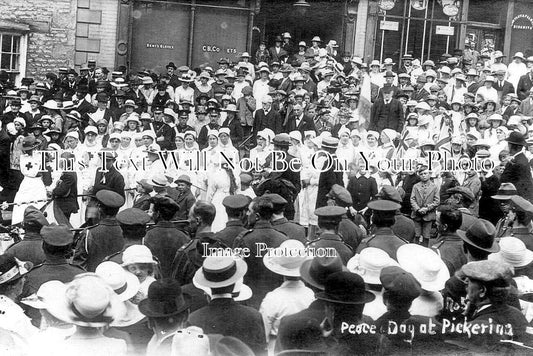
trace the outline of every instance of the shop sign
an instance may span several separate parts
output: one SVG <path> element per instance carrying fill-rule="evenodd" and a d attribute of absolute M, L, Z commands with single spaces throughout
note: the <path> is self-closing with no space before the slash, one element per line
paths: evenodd
<path fill-rule="evenodd" d="M 226 48 L 225 50 L 218 46 L 214 45 L 203 45 L 202 47 L 202 51 L 205 52 L 224 53 L 231 54 L 235 54 L 237 53 L 237 49 L 235 48 Z"/>
<path fill-rule="evenodd" d="M 436 28 L 436 34 L 439 35 L 453 36 L 454 34 L 454 27 L 450 26 L 441 26 L 437 25 Z"/>
<path fill-rule="evenodd" d="M 380 29 L 383 30 L 394 31 L 398 31 L 399 27 L 399 22 L 382 20 L 380 22 Z"/>
<path fill-rule="evenodd" d="M 146 43 L 146 48 L 150 48 L 165 49 L 170 49 L 170 50 L 174 49 L 174 45 L 165 44 L 159 43 Z"/>
<path fill-rule="evenodd" d="M 526 14 L 520 14 L 516 16 L 515 16 L 512 21 L 512 28 L 515 29 L 519 29 L 532 30 L 533 28 L 533 18 L 530 16 Z"/>

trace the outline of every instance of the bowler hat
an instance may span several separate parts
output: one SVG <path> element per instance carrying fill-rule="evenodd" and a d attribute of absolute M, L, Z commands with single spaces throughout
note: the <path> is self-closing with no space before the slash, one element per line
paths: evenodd
<path fill-rule="evenodd" d="M 166 66 L 167 70 L 169 68 L 173 68 L 175 70 L 177 69 L 176 65 L 172 62 L 169 62 Z"/>
<path fill-rule="evenodd" d="M 300 268 L 300 273 L 302 280 L 316 288 L 324 290 L 324 285 L 328 276 L 334 273 L 342 271 L 347 271 L 339 255 L 332 257 L 327 256 L 323 257 L 316 256 L 311 260 L 307 260 L 303 262 Z"/>
<path fill-rule="evenodd" d="M 150 284 L 148 291 L 148 298 L 139 303 L 139 310 L 146 316 L 159 318 L 172 316 L 180 313 L 189 308 L 190 304 L 189 299 L 184 297 L 180 284 L 175 279 L 165 278 L 164 279 L 158 280 Z"/>
<path fill-rule="evenodd" d="M 375 295 L 369 291 L 366 290 L 364 281 L 361 276 L 354 273 L 341 271 L 332 274 L 327 277 L 324 287 L 324 292 L 316 293 L 316 298 L 322 300 L 332 303 L 339 304 L 364 304 L 372 301 L 375 299 Z"/>
<path fill-rule="evenodd" d="M 513 132 L 512 131 L 506 141 L 512 144 L 523 146 L 526 146 L 526 141 L 524 137 L 521 133 L 514 131 Z"/>
<path fill-rule="evenodd" d="M 478 219 L 470 226 L 466 232 L 463 232 L 459 230 L 457 231 L 458 235 L 462 238 L 464 242 L 486 252 L 495 253 L 499 251 L 499 246 L 495 239 L 496 234 L 496 230 L 493 224 L 486 220 L 482 219 Z"/>
<path fill-rule="evenodd" d="M 272 141 L 275 146 L 284 147 L 289 147 L 291 143 L 290 144 L 290 139 L 289 135 L 285 133 L 281 133 L 281 134 L 276 135 Z"/>

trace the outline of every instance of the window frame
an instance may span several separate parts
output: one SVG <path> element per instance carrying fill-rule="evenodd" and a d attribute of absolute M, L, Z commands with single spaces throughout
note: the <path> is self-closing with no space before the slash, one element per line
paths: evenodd
<path fill-rule="evenodd" d="M 0 29 L 0 63 L 2 55 L 6 54 L 10 54 L 10 69 L 0 69 L 0 70 L 4 70 L 15 80 L 15 85 L 20 86 L 21 80 L 25 76 L 27 63 L 27 56 L 28 34 L 19 32 L 7 29 Z M 13 52 L 13 41 L 12 39 L 10 52 L 3 52 L 2 45 L 4 35 L 5 36 L 12 36 L 12 38 L 18 37 L 18 52 Z M 12 64 L 13 55 L 18 55 L 18 69 L 12 69 Z"/>

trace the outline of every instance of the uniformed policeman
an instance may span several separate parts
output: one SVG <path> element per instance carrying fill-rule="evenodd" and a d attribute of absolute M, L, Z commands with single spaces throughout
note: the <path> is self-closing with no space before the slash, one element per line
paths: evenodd
<path fill-rule="evenodd" d="M 106 190 L 101 190 L 96 193 L 96 198 L 99 204 L 99 208 L 100 220 L 98 224 L 87 228 L 83 233 L 77 244 L 73 262 L 87 269 L 87 271 L 93 272 L 96 268 L 106 257 L 123 249 L 124 245 L 122 230 L 116 219 L 116 215 L 119 209 L 125 202 L 124 197 L 114 191 Z"/>
<path fill-rule="evenodd" d="M 25 233 L 24 235 L 24 239 L 10 246 L 5 252 L 5 254 L 16 258 L 22 261 L 28 261 L 35 265 L 42 264 L 45 260 L 45 255 L 42 246 L 42 238 L 40 234 L 41 227 L 49 225 L 47 219 L 40 210 L 31 205 L 24 210 L 23 225 Z"/>
<path fill-rule="evenodd" d="M 244 222 L 246 218 L 246 213 L 248 209 L 248 206 L 251 201 L 250 197 L 240 194 L 230 195 L 223 199 L 222 203 L 225 208 L 228 218 L 225 228 L 215 233 L 215 238 L 219 240 L 228 246 L 232 246 L 235 238 L 242 232 L 247 230 L 244 226 Z"/>
<path fill-rule="evenodd" d="M 287 200 L 278 194 L 266 194 L 262 196 L 270 198 L 274 206 L 274 212 L 272 216 L 271 223 L 274 229 L 283 233 L 292 239 L 295 239 L 305 244 L 306 240 L 305 228 L 297 223 L 290 221 L 284 216 L 284 211 L 288 203 Z"/>
<path fill-rule="evenodd" d="M 379 248 L 385 251 L 394 259 L 396 259 L 396 252 L 399 247 L 407 243 L 407 241 L 395 235 L 391 228 L 394 225 L 396 212 L 401 206 L 400 204 L 389 200 L 377 200 L 371 201 L 367 204 L 368 208 L 372 210 L 372 215 L 371 220 L 376 229 L 372 235 L 362 241 L 357 250 L 358 254 L 363 249 L 367 247 L 374 247 Z"/>
<path fill-rule="evenodd" d="M 412 219 L 401 213 L 398 209 L 395 214 L 395 224 L 391 227 L 394 233 L 399 237 L 409 242 L 413 241 L 415 237 L 415 225 Z M 402 196 L 396 188 L 392 186 L 384 185 L 379 193 L 380 199 L 389 200 L 401 204 L 403 200 Z"/>
<path fill-rule="evenodd" d="M 122 255 L 125 249 L 133 245 L 142 245 L 142 241 L 146 233 L 146 225 L 152 218 L 143 210 L 136 208 L 129 208 L 117 213 L 116 219 L 121 227 L 124 239 L 124 246 L 122 250 L 106 257 L 106 259 L 122 265 Z"/>
<path fill-rule="evenodd" d="M 496 225 L 496 237 L 499 238 L 508 235 L 508 230 L 510 230 L 512 225 L 512 221 L 509 221 L 508 216 L 509 208 L 510 210 L 511 197 L 518 194 L 515 186 L 511 183 L 501 183 L 496 195 L 492 196 L 492 198 L 500 202 L 500 209 L 504 212 L 504 217 L 499 220 Z"/>
<path fill-rule="evenodd" d="M 66 257 L 72 250 L 73 238 L 73 234 L 66 225 L 58 225 L 52 224 L 41 228 L 42 244 L 45 255 L 45 262 L 36 266 L 28 273 L 23 295 L 26 296 L 36 293 L 39 288 L 42 284 L 51 280 L 58 280 L 64 283 L 72 281 L 76 275 L 86 272 L 84 269 L 67 261 Z M 36 310 L 28 309 L 28 313 L 32 318 L 35 325 L 39 325 L 40 313 Z"/>
<path fill-rule="evenodd" d="M 355 251 L 360 243 L 366 236 L 366 232 L 357 225 L 353 220 L 348 217 L 348 213 L 351 216 L 349 208 L 352 206 L 353 202 L 352 198 L 348 190 L 339 184 L 334 184 L 327 195 L 329 198 L 333 200 L 335 205 L 345 208 L 345 212 L 339 225 L 338 233 L 346 244 L 350 246 L 353 251 Z"/>
<path fill-rule="evenodd" d="M 315 210 L 315 214 L 318 218 L 318 225 L 321 232 L 317 239 L 310 242 L 308 246 L 314 248 L 326 249 L 327 248 L 334 248 L 343 261 L 343 264 L 346 265 L 354 253 L 350 246 L 342 240 L 338 233 L 339 225 L 342 219 L 342 216 L 346 214 L 346 209 L 338 206 L 325 206 Z"/>

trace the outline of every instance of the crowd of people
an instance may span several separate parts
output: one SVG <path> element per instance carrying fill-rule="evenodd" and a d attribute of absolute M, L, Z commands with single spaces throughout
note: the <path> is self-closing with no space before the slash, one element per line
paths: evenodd
<path fill-rule="evenodd" d="M 365 63 L 361 58 L 340 52 L 336 41 L 293 44 L 290 33 L 282 33 L 270 48 L 263 42 L 253 57 L 245 51 L 236 63 L 222 57 L 215 68 L 205 64 L 195 69 L 168 63 L 164 74 L 145 69 L 134 73 L 123 67 L 111 72 L 92 60 L 78 70 L 63 68 L 45 74 L 40 82 L 24 77 L 19 87 L 1 77 L 0 179 L 3 229 L 0 260 L 0 349 L 10 355 L 295 355 L 329 355 L 487 352 L 527 354 L 533 347 L 533 59 L 518 52 L 508 63 L 500 50 L 481 54 L 467 48 L 422 63 L 410 54 L 403 55 L 399 66 L 390 58 Z"/>

